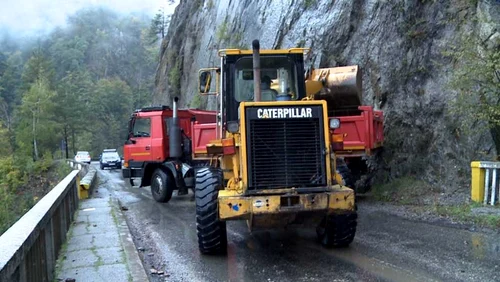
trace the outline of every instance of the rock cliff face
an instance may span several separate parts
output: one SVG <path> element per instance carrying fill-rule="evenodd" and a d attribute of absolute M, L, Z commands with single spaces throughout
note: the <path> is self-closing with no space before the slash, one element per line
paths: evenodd
<path fill-rule="evenodd" d="M 500 48 L 500 5 L 498 1 L 470 0 L 437 1 L 423 0 L 389 1 L 365 0 L 253 0 L 232 1 L 228 0 L 186 0 L 180 2 L 173 16 L 167 37 L 162 44 L 161 60 L 156 77 L 156 87 L 153 97 L 154 103 L 170 103 L 174 95 L 181 96 L 181 106 L 202 107 L 211 107 L 210 99 L 197 97 L 196 91 L 198 68 L 219 65 L 218 49 L 235 47 L 249 49 L 252 39 L 259 39 L 263 48 L 310 47 L 314 50 L 309 62 L 316 67 L 327 67 L 356 64 L 363 69 L 363 103 L 385 111 L 385 128 L 386 144 L 380 158 L 376 158 L 377 176 L 376 181 L 386 181 L 400 176 L 413 175 L 449 193 L 467 190 L 469 173 L 469 161 L 476 159 L 490 159 L 497 154 L 490 135 L 466 136 L 458 134 L 456 117 L 449 114 L 449 106 L 457 95 L 447 87 L 454 68 L 451 60 L 442 54 L 456 43 L 458 38 L 467 31 L 477 32 L 485 43 L 491 48 Z"/>

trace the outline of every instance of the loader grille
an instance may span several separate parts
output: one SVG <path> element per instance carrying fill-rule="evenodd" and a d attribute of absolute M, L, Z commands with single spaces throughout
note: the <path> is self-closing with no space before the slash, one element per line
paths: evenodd
<path fill-rule="evenodd" d="M 263 119 L 262 108 L 253 107 L 247 108 L 246 116 L 247 124 L 247 145 L 249 190 L 262 189 L 317 187 L 326 185 L 325 142 L 323 127 L 323 122 L 321 106 L 309 106 L 311 115 L 300 115 L 303 107 L 282 107 L 281 114 L 285 108 L 294 113 L 291 118 L 280 118 L 276 111 L 267 111 Z M 273 107 L 272 109 L 278 109 L 281 107 Z"/>

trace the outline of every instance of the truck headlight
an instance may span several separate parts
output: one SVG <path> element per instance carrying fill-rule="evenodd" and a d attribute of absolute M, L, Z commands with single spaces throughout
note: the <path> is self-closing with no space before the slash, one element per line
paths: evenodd
<path fill-rule="evenodd" d="M 332 129 L 336 129 L 340 127 L 340 120 L 336 118 L 333 118 L 329 120 L 329 127 Z"/>

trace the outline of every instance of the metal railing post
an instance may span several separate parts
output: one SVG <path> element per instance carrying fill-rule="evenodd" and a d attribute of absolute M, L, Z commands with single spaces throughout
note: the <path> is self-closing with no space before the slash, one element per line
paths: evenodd
<path fill-rule="evenodd" d="M 489 176 L 490 169 L 486 168 L 485 175 L 484 197 L 484 204 L 487 204 L 488 198 L 489 185 L 489 181 L 490 175 Z"/>
<path fill-rule="evenodd" d="M 493 168 L 492 178 L 491 195 L 491 200 L 490 205 L 494 205 L 495 204 L 496 194 L 496 181 L 497 169 L 495 168 Z"/>

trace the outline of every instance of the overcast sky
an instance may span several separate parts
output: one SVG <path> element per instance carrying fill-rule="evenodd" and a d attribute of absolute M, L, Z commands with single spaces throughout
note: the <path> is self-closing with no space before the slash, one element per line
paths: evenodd
<path fill-rule="evenodd" d="M 104 6 L 121 13 L 140 12 L 145 12 L 153 16 L 161 6 L 165 7 L 166 13 L 172 13 L 176 5 L 168 5 L 167 0 L 0 0 L 0 30 L 8 30 L 10 34 L 16 37 L 48 33 L 54 26 L 60 26 L 65 24 L 67 16 L 72 14 L 81 8 L 95 6 Z"/>

